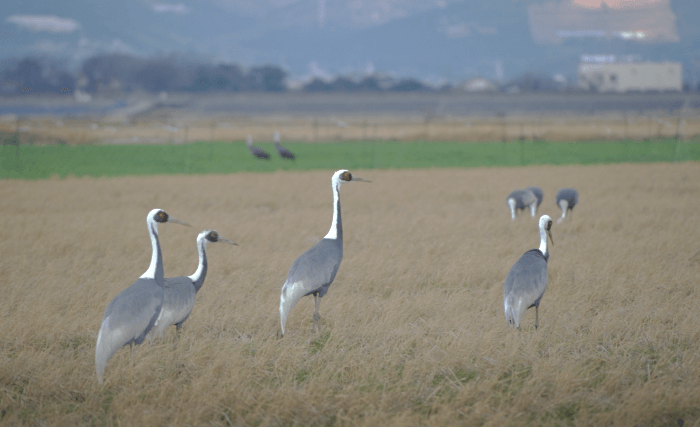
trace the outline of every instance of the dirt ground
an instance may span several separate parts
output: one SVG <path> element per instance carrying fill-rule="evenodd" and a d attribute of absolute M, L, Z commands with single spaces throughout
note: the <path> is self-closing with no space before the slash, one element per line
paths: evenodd
<path fill-rule="evenodd" d="M 700 168 L 697 163 L 505 168 L 462 170 L 351 170 L 374 183 L 352 183 L 341 187 L 345 255 L 336 279 L 320 306 L 322 334 L 312 333 L 313 298 L 304 298 L 290 314 L 285 338 L 277 339 L 279 292 L 292 261 L 327 233 L 332 215 L 331 171 L 103 179 L 75 178 L 34 181 L 0 180 L 0 423 L 7 425 L 420 425 L 659 425 L 700 425 Z M 139 346 L 132 361 L 127 347 L 110 359 L 103 387 L 97 384 L 94 363 L 95 340 L 107 303 L 147 269 L 151 250 L 144 219 L 151 208 L 160 208 L 194 227 L 164 224 L 160 229 L 166 276 L 193 274 L 197 266 L 195 239 L 199 230 L 214 229 L 241 246 L 208 245 L 209 274 L 176 346 L 174 326 L 160 343 Z M 540 329 L 534 330 L 535 310 L 527 310 L 521 332 L 506 327 L 501 291 L 507 271 L 522 253 L 538 245 L 537 220 L 524 215 L 511 222 L 504 198 L 512 189 L 539 184 L 545 193 L 539 214 L 560 215 L 553 196 L 560 187 L 577 187 L 581 198 L 571 217 L 553 227 L 548 286 L 540 305 Z"/>

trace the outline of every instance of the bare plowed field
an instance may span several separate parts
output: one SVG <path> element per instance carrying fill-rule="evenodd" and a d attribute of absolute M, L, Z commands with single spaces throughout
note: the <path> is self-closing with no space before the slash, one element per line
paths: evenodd
<path fill-rule="evenodd" d="M 332 219 L 331 171 L 139 178 L 0 181 L 0 424 L 55 425 L 340 425 L 393 426 L 416 425 L 676 425 L 681 418 L 687 427 L 700 421 L 700 170 L 698 163 L 400 171 L 374 170 L 351 171 L 374 183 L 352 183 L 341 188 L 345 256 L 335 281 L 320 306 L 322 334 L 312 333 L 313 298 L 303 298 L 291 313 L 285 338 L 277 339 L 279 292 L 292 261 L 326 234 Z M 193 274 L 197 264 L 196 233 L 211 227 L 241 246 L 209 245 L 209 274 L 176 344 L 174 326 L 160 343 L 140 345 L 132 359 L 127 347 L 109 361 L 103 387 L 96 382 L 93 348 L 106 304 L 146 270 L 151 256 L 145 223 L 147 212 L 156 206 L 195 227 L 164 224 L 160 229 L 166 276 Z M 511 222 L 504 198 L 512 189 L 539 184 L 546 194 L 539 212 L 559 216 L 553 197 L 558 187 L 577 187 L 581 199 L 571 218 L 553 228 L 549 283 L 540 307 L 540 329 L 534 330 L 535 310 L 526 312 L 522 332 L 506 327 L 502 301 L 503 279 L 521 253 L 538 245 L 537 221 L 524 215 Z"/>

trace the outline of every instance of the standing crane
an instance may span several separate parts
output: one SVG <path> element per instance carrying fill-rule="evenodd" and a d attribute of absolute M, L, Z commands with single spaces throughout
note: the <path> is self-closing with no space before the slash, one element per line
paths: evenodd
<path fill-rule="evenodd" d="M 151 329 L 156 325 L 156 321 L 160 313 L 164 297 L 164 274 L 162 256 L 158 238 L 158 224 L 167 223 L 175 223 L 189 226 L 189 224 L 176 219 L 159 209 L 152 209 L 147 216 L 147 224 L 152 246 L 152 255 L 149 268 L 141 277 L 111 300 L 104 313 L 96 344 L 95 357 L 96 372 L 99 384 L 103 383 L 104 371 L 108 361 L 120 348 L 126 345 L 137 345 L 141 344 Z"/>
<path fill-rule="evenodd" d="M 520 329 L 521 321 L 526 310 L 534 306 L 536 310 L 535 330 L 539 325 L 538 308 L 547 284 L 548 276 L 547 264 L 549 257 L 547 242 L 547 235 L 553 245 L 551 233 L 552 219 L 547 215 L 543 215 L 539 221 L 540 245 L 538 249 L 532 249 L 525 252 L 511 268 L 504 282 L 504 303 L 505 315 L 507 323 Z"/>
<path fill-rule="evenodd" d="M 332 187 L 334 202 L 334 207 L 332 223 L 329 231 L 325 237 L 314 246 L 297 258 L 290 268 L 281 292 L 279 309 L 281 322 L 281 336 L 284 336 L 286 321 L 290 311 L 302 297 L 313 294 L 315 301 L 315 310 L 313 316 L 314 327 L 320 332 L 321 328 L 319 311 L 320 299 L 325 295 L 334 279 L 342 259 L 343 253 L 343 238 L 339 192 L 340 186 L 345 183 L 352 182 L 372 182 L 352 175 L 348 170 L 338 170 L 332 177 Z"/>
<path fill-rule="evenodd" d="M 178 335 L 183 323 L 188 319 L 194 306 L 196 295 L 203 285 L 207 272 L 208 266 L 206 254 L 206 247 L 209 242 L 214 243 L 218 242 L 236 245 L 238 244 L 221 236 L 214 230 L 204 230 L 197 236 L 197 243 L 199 258 L 198 268 L 192 276 L 182 276 L 165 279 L 163 304 L 155 325 L 150 332 L 150 340 L 161 338 L 165 330 L 175 324 Z"/>
<path fill-rule="evenodd" d="M 566 216 L 567 212 L 570 211 L 572 212 L 574 207 L 578 201 L 578 193 L 576 189 L 570 188 L 563 188 L 558 191 L 556 195 L 556 202 L 562 211 L 562 215 L 557 221 L 558 224 L 562 222 Z"/>
<path fill-rule="evenodd" d="M 511 215 L 511 219 L 514 220 L 516 216 L 517 210 L 523 210 L 528 207 L 530 208 L 533 217 L 537 204 L 537 196 L 530 190 L 514 190 L 507 196 L 507 203 L 510 209 Z"/>
<path fill-rule="evenodd" d="M 284 159 L 288 159 L 293 160 L 295 159 L 295 155 L 290 151 L 286 148 L 281 145 L 280 140 L 280 136 L 279 132 L 275 132 L 274 135 L 274 140 L 278 154 Z"/>
<path fill-rule="evenodd" d="M 247 138 L 246 143 L 249 149 L 253 155 L 259 159 L 269 160 L 270 159 L 270 155 L 262 149 L 253 145 L 253 140 L 251 135 L 248 135 Z"/>

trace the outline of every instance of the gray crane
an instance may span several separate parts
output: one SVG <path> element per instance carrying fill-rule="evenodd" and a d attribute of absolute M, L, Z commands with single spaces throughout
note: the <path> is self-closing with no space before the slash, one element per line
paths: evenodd
<path fill-rule="evenodd" d="M 270 159 L 270 155 L 262 149 L 253 145 L 252 135 L 248 135 L 247 138 L 246 143 L 249 149 L 253 155 L 259 159 L 269 160 Z"/>
<path fill-rule="evenodd" d="M 274 140 L 278 154 L 284 159 L 288 159 L 293 160 L 295 159 L 295 155 L 290 151 L 286 148 L 281 145 L 280 140 L 280 136 L 279 132 L 275 132 L 274 135 Z"/>
<path fill-rule="evenodd" d="M 574 206 L 578 203 L 578 193 L 576 189 L 570 188 L 563 188 L 558 191 L 556 195 L 556 202 L 562 211 L 562 215 L 557 221 L 558 224 L 562 222 L 566 216 L 568 211 L 573 211 Z"/>
<path fill-rule="evenodd" d="M 511 213 L 511 218 L 513 221 L 516 217 L 517 210 L 523 210 L 529 207 L 531 211 L 531 216 L 534 216 L 538 200 L 536 195 L 530 190 L 515 190 L 510 193 L 506 199 Z"/>
<path fill-rule="evenodd" d="M 340 186 L 345 183 L 356 181 L 363 182 L 372 182 L 352 175 L 348 170 L 338 170 L 332 177 L 332 187 L 334 202 L 334 207 L 332 223 L 329 231 L 323 239 L 296 259 L 289 269 L 286 281 L 281 290 L 280 302 L 281 336 L 284 336 L 286 321 L 290 311 L 302 297 L 313 294 L 315 301 L 315 310 L 313 316 L 314 327 L 320 332 L 321 328 L 319 311 L 320 299 L 325 295 L 334 279 L 342 259 L 343 253 L 343 238 L 339 192 Z"/>
<path fill-rule="evenodd" d="M 511 268 L 504 282 L 504 305 L 506 321 L 509 325 L 513 325 L 520 329 L 521 321 L 526 310 L 534 306 L 536 310 L 535 330 L 539 325 L 538 308 L 547 284 L 548 277 L 547 264 L 549 257 L 547 242 L 547 235 L 553 245 L 551 233 L 552 219 L 547 215 L 543 215 L 539 221 L 540 245 L 538 249 L 532 249 L 525 252 Z"/>
<path fill-rule="evenodd" d="M 95 358 L 96 372 L 99 384 L 103 383 L 104 371 L 108 361 L 120 348 L 126 345 L 138 345 L 142 343 L 149 331 L 153 328 L 160 313 L 164 297 L 164 274 L 162 256 L 158 238 L 158 224 L 167 223 L 175 223 L 189 226 L 189 224 L 176 219 L 159 209 L 152 209 L 147 216 L 147 225 L 152 246 L 152 255 L 150 265 L 147 271 L 130 286 L 115 296 L 107 306 L 104 314 L 96 343 Z"/>
<path fill-rule="evenodd" d="M 536 216 L 537 212 L 537 210 L 542 202 L 543 198 L 543 192 L 541 188 L 536 186 L 533 186 L 525 188 L 525 190 L 529 190 L 535 195 L 537 199 L 537 203 L 533 212 L 531 209 L 531 216 Z"/>
<path fill-rule="evenodd" d="M 238 244 L 221 236 L 214 230 L 204 230 L 197 236 L 197 243 L 199 258 L 199 263 L 196 272 L 190 276 L 182 276 L 170 278 L 165 278 L 163 304 L 155 324 L 150 333 L 150 341 L 156 338 L 161 338 L 165 330 L 172 325 L 176 326 L 178 334 L 184 322 L 188 319 L 194 306 L 196 294 L 202 287 L 207 273 L 208 266 L 206 254 L 206 247 L 209 242 L 214 243 L 218 242 L 236 245 Z"/>

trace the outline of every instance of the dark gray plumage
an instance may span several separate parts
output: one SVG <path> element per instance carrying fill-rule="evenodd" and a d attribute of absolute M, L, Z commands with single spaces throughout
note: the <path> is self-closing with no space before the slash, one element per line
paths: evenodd
<path fill-rule="evenodd" d="M 511 268 L 504 282 L 504 307 L 506 320 L 509 325 L 513 325 L 520 329 L 521 320 L 526 310 L 534 306 L 536 310 L 536 316 L 535 329 L 539 326 L 538 308 L 547 284 L 548 277 L 547 264 L 549 256 L 547 245 L 547 235 L 553 244 L 551 233 L 552 219 L 544 214 L 539 220 L 540 242 L 540 248 L 526 251 Z"/>
<path fill-rule="evenodd" d="M 537 205 L 537 196 L 530 190 L 515 190 L 509 194 L 506 200 L 511 212 L 511 219 L 514 220 L 518 210 L 523 210 L 529 207 L 531 211 L 531 215 L 533 216 Z"/>
<path fill-rule="evenodd" d="M 256 147 L 252 145 L 252 136 L 248 135 L 247 137 L 247 141 L 246 142 L 248 147 L 252 154 L 256 157 L 260 159 L 268 160 L 270 159 L 270 155 L 262 149 L 258 147 Z"/>
<path fill-rule="evenodd" d="M 208 266 L 206 254 L 206 247 L 209 242 L 214 243 L 218 242 L 236 245 L 238 244 L 220 236 L 215 230 L 204 230 L 197 236 L 197 243 L 199 258 L 199 263 L 196 272 L 190 276 L 182 276 L 170 278 L 165 278 L 164 287 L 164 298 L 160 313 L 149 335 L 151 341 L 156 338 L 162 338 L 163 334 L 168 327 L 175 325 L 178 332 L 184 323 L 189 317 L 195 304 L 196 295 L 203 285 L 207 272 Z"/>
<path fill-rule="evenodd" d="M 158 237 L 158 224 L 168 222 L 189 225 L 170 216 L 160 209 L 154 209 L 147 215 L 147 223 L 152 245 L 152 256 L 149 268 L 143 275 L 130 286 L 118 294 L 108 305 L 104 313 L 96 345 L 95 356 L 96 371 L 99 384 L 103 382 L 104 370 L 109 359 L 122 347 L 126 345 L 141 344 L 155 323 L 160 313 L 164 295 L 164 278 L 162 257 Z"/>
<path fill-rule="evenodd" d="M 313 317 L 314 326 L 320 333 L 320 316 L 319 312 L 320 300 L 326 293 L 338 270 L 343 254 L 341 210 L 339 198 L 339 187 L 344 183 L 355 181 L 366 182 L 370 181 L 354 176 L 348 170 L 339 170 L 332 176 L 332 187 L 334 199 L 334 212 L 331 227 L 327 235 L 319 242 L 296 259 L 289 270 L 287 278 L 281 290 L 280 302 L 281 336 L 285 334 L 285 324 L 290 311 L 302 297 L 313 294 L 315 299 L 315 311 Z"/>
<path fill-rule="evenodd" d="M 576 189 L 570 188 L 563 188 L 558 191 L 556 195 L 556 202 L 562 211 L 562 216 L 558 219 L 557 223 L 561 223 L 566 216 L 568 211 L 572 212 L 574 207 L 578 201 L 578 193 Z"/>
<path fill-rule="evenodd" d="M 286 148 L 281 145 L 280 140 L 280 136 L 278 132 L 274 132 L 274 139 L 276 146 L 277 151 L 280 156 L 285 159 L 287 159 L 294 160 L 295 158 L 294 154 Z"/>
<path fill-rule="evenodd" d="M 533 186 L 525 188 L 525 190 L 530 190 L 535 195 L 537 199 L 537 203 L 535 211 L 533 216 L 536 215 L 536 211 L 539 206 L 542 202 L 543 198 L 543 192 L 541 188 L 536 186 Z"/>

